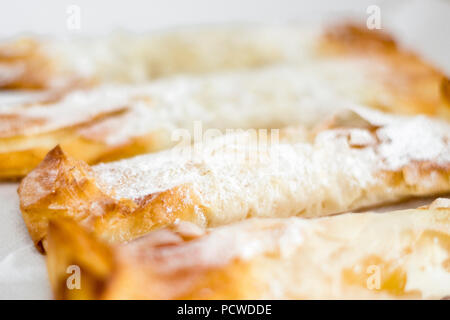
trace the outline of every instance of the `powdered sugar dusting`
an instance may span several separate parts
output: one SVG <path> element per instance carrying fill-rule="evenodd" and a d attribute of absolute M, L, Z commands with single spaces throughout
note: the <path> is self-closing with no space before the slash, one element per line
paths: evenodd
<path fill-rule="evenodd" d="M 236 225 L 229 225 L 219 228 L 215 228 L 213 232 L 208 232 L 198 240 L 194 240 L 178 246 L 161 247 L 156 250 L 149 250 L 145 237 L 123 246 L 128 254 L 141 254 L 147 262 L 156 259 L 160 262 L 153 267 L 164 266 L 163 272 L 170 272 L 180 268 L 199 265 L 206 266 L 217 266 L 226 264 L 236 258 L 249 260 L 258 255 L 273 252 L 279 253 L 284 257 L 288 256 L 302 245 L 306 234 L 313 231 L 307 221 L 292 218 L 284 220 L 265 219 L 261 220 L 248 220 Z M 180 258 L 185 255 L 186 259 Z M 151 239 L 154 235 L 150 234 Z"/>
<path fill-rule="evenodd" d="M 211 142 L 200 157 L 192 157 L 180 152 L 175 155 L 173 150 L 147 155 L 112 163 L 96 165 L 94 169 L 103 188 L 117 197 L 134 199 L 181 185 L 189 185 L 205 205 L 220 213 L 213 219 L 212 224 L 221 224 L 246 216 L 262 216 L 269 215 L 275 211 L 287 216 L 300 212 L 317 212 L 325 209 L 320 206 L 325 203 L 332 207 L 341 208 L 362 196 L 364 189 L 383 183 L 378 176 L 380 170 L 396 170 L 414 161 L 422 161 L 427 160 L 444 165 L 450 164 L 449 125 L 423 117 L 412 118 L 387 116 L 388 123 L 377 130 L 378 143 L 361 148 L 352 147 L 348 139 L 348 134 L 360 131 L 360 128 L 354 128 L 340 129 L 327 130 L 317 134 L 314 143 L 282 141 L 270 145 L 266 152 L 259 154 L 257 162 L 251 163 L 248 158 L 240 156 L 250 149 L 256 147 L 256 143 L 249 138 L 231 144 L 219 143 L 222 137 Z M 429 150 L 416 152 L 418 145 Z M 365 110 L 366 117 L 373 112 Z M 424 133 L 427 127 L 432 133 Z"/>
<path fill-rule="evenodd" d="M 14 132 L 14 134 L 27 134 L 40 133 L 74 125 L 91 120 L 103 113 L 108 113 L 120 110 L 125 107 L 133 94 L 133 89 L 127 87 L 109 86 L 105 86 L 92 90 L 80 90 L 69 94 L 60 101 L 48 104 L 42 104 L 40 103 L 29 106 L 25 106 L 8 108 L 2 108 L 2 114 L 7 115 L 17 115 L 19 118 L 24 117 L 30 119 L 45 119 L 40 126 L 26 127 L 22 127 L 20 132 Z M 0 131 L 7 132 L 10 124 L 6 121 L 0 122 Z"/>
<path fill-rule="evenodd" d="M 348 107 L 361 100 L 367 80 L 365 72 L 370 66 L 361 61 L 312 61 L 304 65 L 278 65 L 250 71 L 227 72 L 198 76 L 180 76 L 163 79 L 144 85 L 106 85 L 90 90 L 75 91 L 56 103 L 31 105 L 27 107 L 4 109 L 3 114 L 17 115 L 30 119 L 44 119 L 41 124 L 23 128 L 14 134 L 31 134 L 45 132 L 88 122 L 101 115 L 110 114 L 107 118 L 80 129 L 80 134 L 86 138 L 98 139 L 110 145 L 122 144 L 132 138 L 158 131 L 165 132 L 168 136 L 174 128 L 191 129 L 194 121 L 202 121 L 205 128 L 255 128 L 280 127 L 293 124 L 313 125 L 333 110 Z M 3 120 L 0 124 L 1 131 L 7 133 L 9 122 Z M 112 114 L 124 109 L 124 114 Z"/>
<path fill-rule="evenodd" d="M 263 26 L 218 26 L 205 28 L 187 27 L 177 30 L 147 33 L 143 35 L 129 34 L 116 34 L 112 36 L 92 39 L 76 39 L 72 41 L 50 41 L 44 42 L 43 50 L 57 61 L 62 72 L 79 74 L 83 76 L 93 76 L 103 81 L 138 83 L 159 77 L 183 73 L 196 73 L 243 69 L 258 67 L 283 61 L 302 60 L 309 55 L 321 32 L 319 26 L 305 27 L 294 25 L 265 25 Z"/>
<path fill-rule="evenodd" d="M 450 128 L 448 124 L 440 121 L 430 119 L 423 116 L 419 116 L 412 119 L 401 119 L 394 125 L 383 127 L 378 132 L 378 136 L 385 143 L 379 144 L 378 151 L 383 158 L 386 167 L 391 170 L 396 170 L 413 161 L 431 161 L 437 165 L 444 166 L 450 164 Z"/>
<path fill-rule="evenodd" d="M 213 128 L 223 129 L 230 128 L 255 128 L 280 127 L 293 124 L 304 124 L 310 127 L 330 112 L 330 108 L 337 109 L 347 107 L 353 104 L 343 97 L 336 83 L 328 82 L 324 77 L 325 73 L 318 70 L 322 68 L 322 64 L 317 64 L 312 67 L 298 68 L 283 66 L 272 67 L 254 71 L 224 73 L 205 76 L 186 76 L 157 81 L 150 86 L 134 93 L 135 97 L 146 96 L 147 100 L 137 100 L 126 103 L 129 111 L 123 115 L 112 118 L 79 131 L 89 139 L 91 131 L 102 131 L 106 125 L 111 128 L 102 141 L 112 145 L 123 143 L 133 137 L 144 135 L 153 132 L 164 132 L 168 137 L 175 128 L 192 129 L 194 121 L 201 121 L 204 129 Z"/>

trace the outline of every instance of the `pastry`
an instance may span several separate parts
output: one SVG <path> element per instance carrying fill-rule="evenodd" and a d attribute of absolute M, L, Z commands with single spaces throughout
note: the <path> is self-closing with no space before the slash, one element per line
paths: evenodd
<path fill-rule="evenodd" d="M 203 230 L 189 223 L 179 222 L 124 244 L 110 245 L 103 243 L 70 220 L 58 219 L 51 221 L 49 231 L 47 265 L 54 295 L 58 299 L 439 299 L 450 295 L 450 214 L 449 199 L 440 199 L 429 207 L 384 213 L 346 214 L 318 219 L 287 218 L 283 219 L 252 219 L 212 229 Z M 74 290 L 77 280 L 80 289 Z M 76 269 L 78 273 L 66 271 Z"/>
<path fill-rule="evenodd" d="M 1 75 L 5 87 L 33 87 L 51 89 L 59 94 L 45 102 L 0 108 L 0 179 L 16 179 L 25 175 L 40 162 L 48 151 L 59 143 L 69 155 L 92 164 L 159 150 L 172 146 L 171 135 L 175 129 L 192 129 L 195 121 L 202 121 L 203 128 L 280 128 L 287 125 L 314 125 L 318 120 L 340 108 L 361 104 L 384 111 L 402 114 L 425 114 L 450 120 L 450 85 L 445 75 L 413 54 L 398 47 L 389 35 L 350 25 L 340 25 L 313 31 L 291 26 L 280 27 L 196 29 L 145 37 L 132 36 L 121 38 L 127 45 L 111 40 L 97 41 L 64 51 L 66 44 L 55 42 L 10 44 L 0 50 L 0 64 L 17 66 L 24 62 L 23 73 L 16 77 Z M 182 73 L 186 75 L 157 81 L 151 84 L 128 85 L 104 84 L 113 82 L 140 83 L 146 80 Z M 77 75 L 75 70 L 82 70 L 76 55 L 84 62 L 89 61 L 89 72 Z M 104 52 L 118 57 L 105 59 Z M 93 83 L 105 85 L 88 89 Z M 189 75 L 185 73 L 206 73 L 202 75 Z"/>
<path fill-rule="evenodd" d="M 156 81 L 152 84 L 129 86 L 106 85 L 92 89 L 75 91 L 53 102 L 0 108 L 0 178 L 9 179 L 23 176 L 38 164 L 49 150 L 59 143 L 68 154 L 91 164 L 123 158 L 142 153 L 155 151 L 173 146 L 172 132 L 181 129 L 192 131 L 198 121 L 203 129 L 264 128 L 279 128 L 289 125 L 304 125 L 310 127 L 337 110 L 363 103 L 378 109 L 380 104 L 371 102 L 371 96 L 378 96 L 389 103 L 380 108 L 393 113 L 411 114 L 426 113 L 446 119 L 450 119 L 449 107 L 437 103 L 420 109 L 416 106 L 386 99 L 389 93 L 370 81 L 358 81 L 358 73 L 364 72 L 360 63 L 345 62 L 333 63 L 318 63 L 300 68 L 285 66 L 271 67 L 250 71 L 200 76 L 186 76 Z"/>
<path fill-rule="evenodd" d="M 68 217 L 86 227 L 99 237 L 110 242 L 127 241 L 179 220 L 189 221 L 201 227 L 214 227 L 253 217 L 317 217 L 389 203 L 415 196 L 431 196 L 450 192 L 450 124 L 422 116 L 410 117 L 394 116 L 363 108 L 355 108 L 342 111 L 312 130 L 298 127 L 269 132 L 252 130 L 231 133 L 208 139 L 190 146 L 183 146 L 160 152 L 90 167 L 85 162 L 68 157 L 59 147 L 52 150 L 38 167 L 22 180 L 19 188 L 20 204 L 24 219 L 32 238 L 40 250 L 44 251 L 48 220 L 55 217 Z"/>

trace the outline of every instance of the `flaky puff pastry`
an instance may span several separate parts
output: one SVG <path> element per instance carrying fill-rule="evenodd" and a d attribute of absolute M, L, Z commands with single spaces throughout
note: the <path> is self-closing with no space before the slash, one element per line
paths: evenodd
<path fill-rule="evenodd" d="M 100 83 L 122 78 L 113 74 L 129 73 L 122 82 L 142 82 L 131 79 L 137 70 L 151 70 L 140 80 L 181 73 L 185 75 L 137 86 L 107 85 L 88 90 L 77 90 L 70 95 L 60 94 L 53 101 L 0 110 L 0 179 L 12 179 L 24 176 L 40 162 L 48 151 L 59 143 L 69 155 L 92 164 L 124 158 L 171 147 L 174 143 L 170 138 L 173 131 L 179 129 L 192 130 L 195 121 L 201 121 L 204 128 L 280 128 L 287 125 L 314 125 L 325 116 L 339 109 L 360 103 L 376 109 L 399 114 L 425 114 L 450 120 L 450 88 L 448 80 L 442 73 L 413 54 L 398 47 L 389 35 L 349 25 L 342 25 L 313 32 L 294 27 L 231 28 L 189 31 L 138 40 L 130 37 L 131 44 L 111 47 L 111 55 L 117 50 L 133 51 L 135 46 L 154 54 L 131 55 L 127 61 L 137 61 L 136 69 L 131 62 L 124 65 L 113 59 Z M 17 59 L 28 61 L 29 51 L 36 46 L 21 44 Z M 3 51 L 7 61 L 14 61 L 15 51 L 11 48 Z M 77 87 L 73 81 L 87 85 L 88 80 L 70 80 L 70 88 Z M 78 51 L 88 55 L 89 48 L 81 46 Z M 197 71 L 214 73 L 199 75 L 186 75 Z M 26 71 L 42 75 L 44 71 Z M 54 74 L 49 73 L 50 83 Z M 35 64 L 47 68 L 46 64 Z"/>
<path fill-rule="evenodd" d="M 450 295 L 450 199 L 439 199 L 429 207 L 383 213 L 346 214 L 318 219 L 287 218 L 283 219 L 251 219 L 226 226 L 205 230 L 186 222 L 179 222 L 122 245 L 110 245 L 103 243 L 72 221 L 61 219 L 51 221 L 49 229 L 47 264 L 54 295 L 58 299 L 439 299 Z M 67 271 L 69 266 L 78 267 L 76 274 Z M 75 281 L 79 281 L 80 289 L 74 289 Z"/>
<path fill-rule="evenodd" d="M 350 23 L 341 23 L 336 25 L 324 26 L 301 27 L 293 25 L 277 26 L 234 26 L 199 28 L 185 28 L 180 30 L 144 35 L 122 35 L 106 38 L 67 42 L 30 38 L 7 42 L 0 45 L 0 88 L 31 88 L 46 89 L 80 81 L 87 83 L 122 82 L 140 82 L 164 76 L 183 73 L 199 73 L 248 68 L 255 68 L 281 62 L 309 62 L 316 57 L 366 59 L 375 64 L 381 63 L 378 69 L 387 88 L 397 95 L 399 102 L 424 110 L 436 108 L 435 104 L 441 102 L 438 92 L 446 78 L 444 74 L 420 59 L 417 55 L 400 47 L 389 34 Z"/>
<path fill-rule="evenodd" d="M 59 147 L 52 150 L 38 167 L 22 180 L 19 189 L 20 205 L 24 219 L 32 238 L 39 249 L 45 251 L 48 220 L 55 217 L 65 217 L 76 221 L 101 238 L 110 242 L 127 241 L 179 220 L 189 221 L 201 227 L 214 227 L 253 217 L 318 217 L 401 200 L 409 197 L 441 194 L 450 192 L 450 127 L 448 123 L 424 117 L 396 117 L 366 109 L 357 108 L 339 113 L 314 130 L 292 128 L 256 135 L 254 131 L 239 132 L 217 137 L 186 147 L 178 147 L 161 152 L 90 167 L 85 163 L 67 156 Z"/>

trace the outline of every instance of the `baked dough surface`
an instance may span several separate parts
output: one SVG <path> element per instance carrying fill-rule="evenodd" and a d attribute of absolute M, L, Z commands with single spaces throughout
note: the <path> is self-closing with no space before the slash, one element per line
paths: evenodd
<path fill-rule="evenodd" d="M 33 102 L 0 106 L 0 180 L 24 177 L 18 191 L 24 220 L 37 249 L 46 254 L 49 276 L 56 299 L 405 299 L 412 298 L 439 299 L 450 295 L 450 199 L 437 199 L 430 207 L 386 213 L 345 213 L 415 197 L 444 195 L 450 193 L 450 84 L 447 76 L 414 54 L 397 45 L 389 35 L 348 24 L 329 28 L 303 29 L 296 26 L 218 28 L 183 30 L 160 34 L 76 41 L 67 45 L 59 41 L 29 39 L 0 45 L 0 89 L 39 89 L 43 93 Z M 66 283 L 70 264 L 81 267 L 81 290 L 68 290 Z M 197 125 L 214 135 L 196 140 Z"/>
<path fill-rule="evenodd" d="M 59 147 L 52 150 L 40 165 L 21 181 L 19 192 L 21 209 L 32 238 L 41 250 L 45 250 L 48 219 L 56 217 L 68 217 L 85 226 L 101 238 L 111 242 L 127 241 L 179 220 L 190 221 L 201 227 L 214 227 L 253 217 L 318 217 L 402 200 L 411 197 L 450 193 L 450 125 L 446 122 L 420 116 L 414 117 L 393 116 L 367 109 L 357 108 L 340 112 L 312 131 L 298 127 L 280 130 L 277 141 L 267 141 L 249 131 L 213 138 L 201 145 L 182 147 L 91 167 L 84 162 L 67 156 Z"/>
<path fill-rule="evenodd" d="M 410 115 L 425 114 L 450 120 L 449 98 L 450 86 L 445 75 L 413 54 L 401 48 L 386 34 L 366 31 L 349 24 L 312 32 L 293 27 L 273 28 L 225 29 L 168 34 L 153 38 L 130 38 L 130 46 L 121 46 L 130 52 L 125 69 L 116 59 L 103 69 L 113 71 L 103 75 L 100 62 L 92 57 L 93 79 L 70 80 L 50 101 L 17 107 L 0 109 L 0 179 L 13 179 L 23 177 L 40 162 L 48 151 L 58 144 L 70 155 L 91 164 L 123 158 L 172 147 L 171 133 L 177 129 L 192 130 L 195 120 L 201 120 L 205 128 L 280 128 L 287 125 L 312 125 L 335 110 L 358 104 L 393 113 Z M 72 56 L 59 52 L 60 59 L 52 58 L 46 63 L 38 63 L 47 56 L 39 44 L 20 43 L 0 50 L 0 61 L 7 65 L 25 63 L 25 73 L 5 84 L 6 88 L 33 86 L 51 88 L 55 78 L 80 78 L 72 73 L 52 73 L 49 66 Z M 181 73 L 185 75 L 160 80 L 148 85 L 122 85 L 104 84 L 119 81 L 137 83 L 147 80 Z M 135 69 L 146 69 L 150 74 L 134 79 L 132 75 Z M 74 89 L 89 86 L 89 81 L 105 85 L 88 89 Z M 116 52 L 116 45 L 99 42 L 98 46 L 111 47 L 111 52 Z M 75 52 L 98 52 L 81 45 Z M 191 47 L 192 55 L 186 55 L 186 46 Z M 129 61 L 136 61 L 137 67 L 130 66 Z M 40 81 L 47 74 L 49 79 Z M 227 49 L 219 50 L 219 45 Z M 140 54 L 132 54 L 136 49 Z M 45 70 L 36 70 L 40 66 Z"/>
<path fill-rule="evenodd" d="M 310 220 L 298 218 L 276 219 L 252 219 L 230 225 L 207 230 L 202 230 L 192 224 L 180 222 L 125 244 L 111 246 L 103 243 L 71 221 L 57 219 L 50 224 L 48 248 L 48 271 L 55 297 L 59 299 L 420 299 L 439 299 L 450 295 L 450 218 L 449 199 L 439 199 L 431 207 L 384 213 L 345 214 L 337 216 Z M 66 284 L 66 267 L 72 263 L 81 267 L 81 290 L 68 290 Z"/>

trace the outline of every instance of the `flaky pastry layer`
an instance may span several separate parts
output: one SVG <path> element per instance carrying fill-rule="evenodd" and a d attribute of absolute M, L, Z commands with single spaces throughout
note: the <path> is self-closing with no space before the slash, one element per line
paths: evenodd
<path fill-rule="evenodd" d="M 348 25 L 342 25 L 312 33 L 296 27 L 205 30 L 160 36 L 153 39 L 129 39 L 133 44 L 121 46 L 122 50 L 148 50 L 155 54 L 130 55 L 129 60 L 136 62 L 139 67 L 134 68 L 127 63 L 126 68 L 117 61 L 103 69 L 110 71 L 101 76 L 95 75 L 100 84 L 123 78 L 115 74 L 125 73 L 123 82 L 143 82 L 133 78 L 134 70 L 148 70 L 149 74 L 138 78 L 142 80 L 181 73 L 216 72 L 212 74 L 182 76 L 158 81 L 149 85 L 129 86 L 107 86 L 86 90 L 77 90 L 68 96 L 63 94 L 56 101 L 0 110 L 0 179 L 13 179 L 25 175 L 40 162 L 45 154 L 57 144 L 61 145 L 68 154 L 92 164 L 172 147 L 171 133 L 179 129 L 192 130 L 195 121 L 201 121 L 205 128 L 280 128 L 287 125 L 311 125 L 336 110 L 356 104 L 362 104 L 384 111 L 403 114 L 425 114 L 450 120 L 449 96 L 450 88 L 448 80 L 443 74 L 413 54 L 398 47 L 389 35 Z M 0 61 L 21 61 L 27 64 L 30 50 L 40 46 L 22 44 L 0 51 Z M 22 78 L 40 82 L 23 74 L 19 80 L 10 80 L 21 88 Z M 80 52 L 90 52 L 89 47 L 80 46 Z M 34 67 L 29 72 L 44 75 L 45 71 L 32 71 Z M 191 48 L 192 56 L 186 55 L 187 47 Z M 90 81 L 76 80 L 84 86 Z M 55 75 L 49 71 L 49 83 Z M 98 64 L 94 58 L 93 69 Z M 183 40 L 186 36 L 193 41 Z"/>
<path fill-rule="evenodd" d="M 298 218 L 276 219 L 252 219 L 226 226 L 205 230 L 185 222 L 179 222 L 125 244 L 111 246 L 103 243 L 71 220 L 57 219 L 51 222 L 49 230 L 47 265 L 55 297 L 59 299 L 439 299 L 450 295 L 450 218 L 449 199 L 441 199 L 427 208 L 384 213 L 345 214 L 326 218 L 305 220 Z M 80 289 L 71 291 L 67 286 L 69 266 L 77 266 Z"/>
<path fill-rule="evenodd" d="M 365 109 L 358 109 L 342 111 L 315 129 L 290 128 L 268 134 L 264 132 L 254 136 L 253 131 L 241 132 L 213 138 L 203 143 L 90 167 L 82 161 L 69 157 L 58 147 L 52 150 L 38 167 L 22 180 L 19 191 L 21 209 L 32 238 L 41 250 L 45 250 L 48 220 L 55 217 L 66 217 L 76 221 L 110 243 L 127 241 L 179 220 L 189 221 L 201 227 L 214 227 L 253 217 L 318 217 L 401 200 L 410 197 L 442 194 L 450 192 L 450 124 L 424 117 L 397 117 Z"/>

